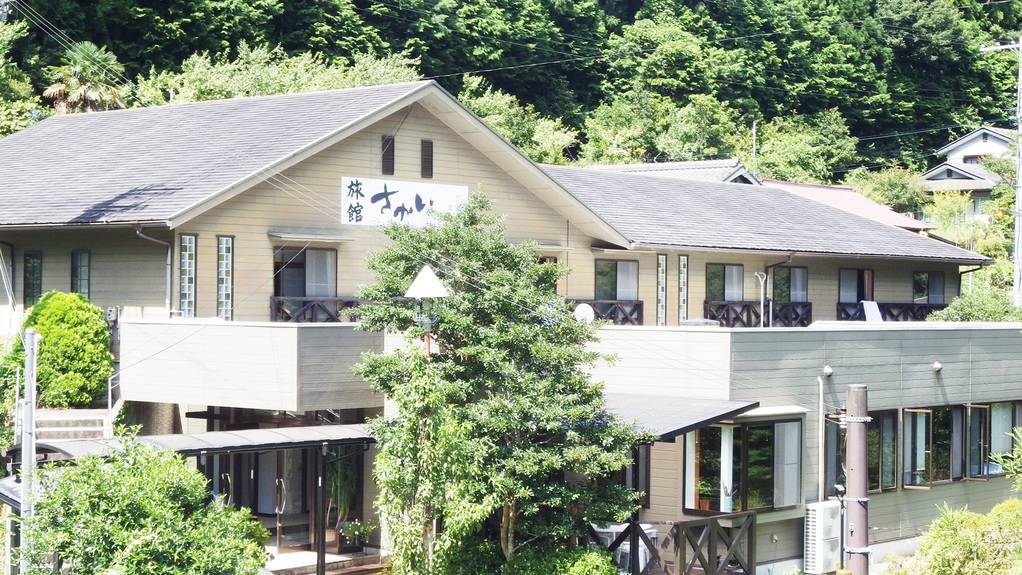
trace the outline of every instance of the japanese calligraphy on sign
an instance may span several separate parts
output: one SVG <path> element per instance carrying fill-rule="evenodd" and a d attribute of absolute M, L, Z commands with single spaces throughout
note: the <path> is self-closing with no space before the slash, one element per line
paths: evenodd
<path fill-rule="evenodd" d="M 389 223 L 403 223 L 415 226 L 424 225 L 427 221 L 427 212 L 431 209 L 446 213 L 452 213 L 468 199 L 468 187 L 417 182 L 346 177 L 341 178 L 342 191 L 341 218 L 342 223 L 361 225 L 383 225 Z"/>

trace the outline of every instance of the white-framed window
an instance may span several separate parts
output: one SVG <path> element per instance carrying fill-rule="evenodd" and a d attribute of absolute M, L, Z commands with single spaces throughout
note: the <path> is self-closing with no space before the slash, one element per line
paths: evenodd
<path fill-rule="evenodd" d="M 179 240 L 179 310 L 181 317 L 189 318 L 195 316 L 196 296 L 196 257 L 197 235 L 180 235 Z"/>
<path fill-rule="evenodd" d="M 657 255 L 657 276 L 656 309 L 656 319 L 658 327 L 666 325 L 667 301 L 666 289 L 667 265 L 667 255 Z"/>
<path fill-rule="evenodd" d="M 802 428 L 801 420 L 788 420 L 705 427 L 686 435 L 685 508 L 729 512 L 757 509 L 774 509 L 794 506 L 801 504 Z"/>
<path fill-rule="evenodd" d="M 682 255 L 678 258 L 679 265 L 678 272 L 678 318 L 679 322 L 687 320 L 688 294 L 688 256 Z"/>
<path fill-rule="evenodd" d="M 217 317 L 228 320 L 233 319 L 233 272 L 234 238 L 229 236 L 217 236 Z"/>

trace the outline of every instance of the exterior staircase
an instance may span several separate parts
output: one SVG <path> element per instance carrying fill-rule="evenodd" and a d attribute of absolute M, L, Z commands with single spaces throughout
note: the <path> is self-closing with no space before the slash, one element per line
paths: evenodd
<path fill-rule="evenodd" d="M 102 439 L 106 437 L 107 421 L 108 413 L 106 409 L 69 409 L 65 410 L 43 409 L 37 409 L 35 413 L 36 419 L 36 442 L 52 442 L 64 440 L 95 439 Z"/>

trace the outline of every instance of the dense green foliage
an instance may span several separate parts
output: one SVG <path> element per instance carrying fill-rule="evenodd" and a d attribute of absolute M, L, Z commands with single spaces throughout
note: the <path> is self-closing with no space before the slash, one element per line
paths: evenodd
<path fill-rule="evenodd" d="M 589 161 L 696 159 L 738 155 L 773 177 L 835 181 L 856 164 L 878 165 L 892 159 L 913 170 L 930 162 L 929 152 L 980 123 L 1005 124 L 1011 113 L 1016 62 L 1010 52 L 980 53 L 978 47 L 1016 35 L 1022 19 L 1021 3 L 972 0 L 738 0 L 725 3 L 682 0 L 543 2 L 536 0 L 411 0 L 395 4 L 344 0 L 179 0 L 162 4 L 132 0 L 55 0 L 30 7 L 16 5 L 7 27 L 30 25 L 27 37 L 0 31 L 0 58 L 6 51 L 19 68 L 20 91 L 15 109 L 5 109 L 4 66 L 0 59 L 0 131 L 8 114 L 20 119 L 52 80 L 48 71 L 66 56 L 68 44 L 50 33 L 43 19 L 74 38 L 103 46 L 124 64 L 124 85 L 143 77 L 142 103 L 165 101 L 176 76 L 199 92 L 198 82 L 222 83 L 213 71 L 229 62 L 248 63 L 260 52 L 299 58 L 297 69 L 316 68 L 309 82 L 280 82 L 273 90 L 311 89 L 336 85 L 318 80 L 318 68 L 342 68 L 392 58 L 414 63 L 413 76 L 439 79 L 452 93 L 473 93 L 478 100 L 518 102 L 518 118 L 539 127 L 521 142 L 514 126 L 501 134 L 546 162 L 557 148 L 579 151 Z M 752 123 L 759 123 L 759 158 L 752 163 Z M 252 93 L 219 85 L 209 89 L 218 94 Z M 484 88 L 464 74 L 482 76 Z M 578 141 L 562 146 L 576 132 Z"/>
<path fill-rule="evenodd" d="M 21 331 L 33 327 L 42 338 L 37 354 L 36 371 L 39 404 L 48 407 L 86 407 L 94 401 L 105 397 L 108 379 L 113 372 L 113 356 L 109 350 L 110 341 L 104 312 L 79 294 L 48 292 L 32 307 L 22 324 Z M 10 350 L 0 362 L 0 382 L 9 398 L 13 398 L 16 384 L 17 368 L 24 366 L 25 352 L 21 338 L 15 338 Z"/>
<path fill-rule="evenodd" d="M 49 553 L 55 551 L 70 575 L 179 575 L 201 573 L 211 575 L 254 575 L 266 561 L 264 547 L 269 535 L 248 510 L 239 510 L 210 499 L 205 477 L 174 452 L 160 449 L 126 438 L 121 441 L 123 448 L 104 457 L 88 456 L 77 459 L 74 465 L 44 468 L 36 474 L 40 492 L 36 502 L 34 518 L 26 522 L 23 528 L 32 544 L 30 574 L 52 573 L 45 565 Z"/>
<path fill-rule="evenodd" d="M 956 509 L 943 505 L 940 515 L 919 538 L 920 550 L 913 556 L 890 570 L 891 575 L 910 575 L 920 573 L 931 575 L 980 575 L 1018 573 L 1022 566 L 1022 540 L 1019 536 L 1019 530 L 1022 526 L 1022 499 L 1009 499 L 997 505 L 987 514 L 972 513 L 965 508 Z"/>
<path fill-rule="evenodd" d="M 612 562 L 610 554 L 602 550 L 591 550 L 578 547 L 574 548 L 552 547 L 539 547 L 515 556 L 501 571 L 501 575 L 614 575 L 618 573 L 616 566 Z"/>
<path fill-rule="evenodd" d="M 394 243 L 369 258 L 368 265 L 378 279 L 358 296 L 378 303 L 359 309 L 362 330 L 408 331 L 409 345 L 390 354 L 366 354 L 357 370 L 378 392 L 386 393 L 395 410 L 373 426 L 380 448 L 374 474 L 381 493 L 376 501 L 395 548 L 395 574 L 445 573 L 462 563 L 466 539 L 476 536 L 488 520 L 505 561 L 532 545 L 584 536 L 589 523 L 624 519 L 633 508 L 634 493 L 610 479 L 612 474 L 628 464 L 636 433 L 603 410 L 602 386 L 589 380 L 585 368 L 600 358 L 584 348 L 595 336 L 595 326 L 575 320 L 555 282 L 568 271 L 562 266 L 538 261 L 535 243 L 509 244 L 497 216 L 486 213 L 488 202 L 481 193 L 473 193 L 466 207 L 455 215 L 441 215 L 426 227 L 391 226 L 385 229 Z M 432 304 L 434 348 L 430 359 L 422 354 L 422 329 L 413 322 L 413 303 L 400 299 L 425 262 L 432 266 L 451 294 Z"/>

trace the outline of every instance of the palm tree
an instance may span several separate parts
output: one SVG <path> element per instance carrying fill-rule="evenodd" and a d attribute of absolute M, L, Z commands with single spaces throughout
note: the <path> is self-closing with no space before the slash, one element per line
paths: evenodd
<path fill-rule="evenodd" d="M 124 66 L 118 62 L 115 55 L 106 51 L 105 47 L 98 47 L 90 41 L 75 43 L 65 52 L 61 66 L 49 67 L 56 81 L 43 92 L 44 96 L 53 100 L 53 106 L 57 113 L 104 111 L 111 108 L 126 108 L 120 96 L 120 89 L 106 80 L 119 78 L 124 70 Z"/>

